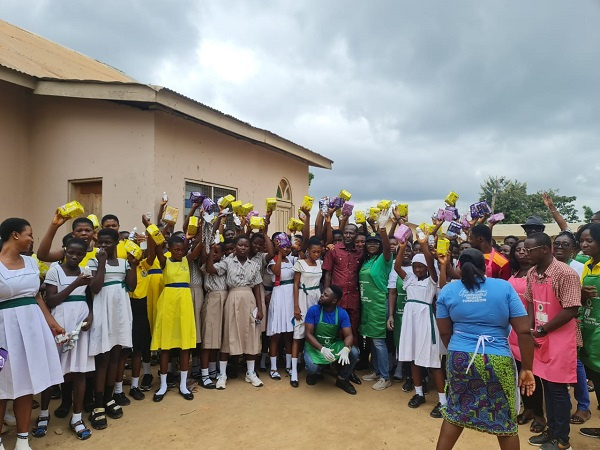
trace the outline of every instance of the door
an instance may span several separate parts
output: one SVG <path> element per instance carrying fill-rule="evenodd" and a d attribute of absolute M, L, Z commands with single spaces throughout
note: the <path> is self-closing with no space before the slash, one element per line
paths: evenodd
<path fill-rule="evenodd" d="M 70 199 L 80 202 L 84 206 L 85 215 L 95 214 L 100 220 L 102 216 L 102 180 L 96 180 L 76 181 L 70 181 L 71 189 L 71 194 Z"/>

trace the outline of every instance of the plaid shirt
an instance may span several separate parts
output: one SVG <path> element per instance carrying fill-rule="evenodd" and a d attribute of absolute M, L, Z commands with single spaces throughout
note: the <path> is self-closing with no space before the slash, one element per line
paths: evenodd
<path fill-rule="evenodd" d="M 579 276 L 570 266 L 555 259 L 551 263 L 543 274 L 538 274 L 536 266 L 532 267 L 527 274 L 527 287 L 525 293 L 525 297 L 528 302 L 533 302 L 532 285 L 533 280 L 536 279 L 539 284 L 546 284 L 548 277 L 550 277 L 554 294 L 563 308 L 581 307 L 581 285 Z M 582 347 L 582 338 L 579 326 L 577 326 L 577 346 Z"/>

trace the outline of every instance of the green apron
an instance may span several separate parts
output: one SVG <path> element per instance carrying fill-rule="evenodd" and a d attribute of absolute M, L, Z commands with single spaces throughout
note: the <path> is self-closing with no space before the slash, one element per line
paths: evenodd
<path fill-rule="evenodd" d="M 359 281 L 361 297 L 361 320 L 360 331 L 361 335 L 372 338 L 385 338 L 387 327 L 387 289 L 380 289 L 375 283 L 371 274 L 371 271 L 377 258 L 372 258 L 364 263 L 359 273 Z"/>
<path fill-rule="evenodd" d="M 393 330 L 394 342 L 397 349 L 399 346 L 399 342 L 402 324 L 402 318 L 407 297 L 406 291 L 403 287 L 403 281 L 401 277 L 398 277 L 396 284 L 397 294 L 396 306 L 394 312 L 394 328 Z"/>
<path fill-rule="evenodd" d="M 582 305 L 580 317 L 580 323 L 583 342 L 583 347 L 580 353 L 580 359 L 586 366 L 597 372 L 600 372 L 600 297 L 595 297 L 587 300 L 582 300 Z M 582 282 L 583 286 L 594 286 L 600 294 L 600 276 L 596 275 L 586 275 Z"/>
<path fill-rule="evenodd" d="M 330 349 L 335 356 L 337 361 L 338 357 L 337 354 L 345 346 L 344 341 L 338 338 L 339 333 L 338 314 L 338 308 L 336 305 L 335 316 L 335 324 L 324 323 L 322 319 L 323 317 L 323 308 L 320 308 L 320 314 L 319 321 L 315 328 L 314 333 L 316 339 L 321 345 Z M 325 365 L 332 364 L 319 351 L 312 346 L 307 341 L 306 343 L 305 350 L 310 356 L 314 364 Z"/>

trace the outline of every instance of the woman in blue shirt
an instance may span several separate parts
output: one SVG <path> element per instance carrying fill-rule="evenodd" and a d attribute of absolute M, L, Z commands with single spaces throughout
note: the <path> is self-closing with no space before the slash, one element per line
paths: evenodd
<path fill-rule="evenodd" d="M 452 449 L 465 427 L 497 435 L 501 449 L 519 449 L 517 421 L 518 409 L 520 405 L 516 383 L 516 369 L 507 339 L 512 325 L 517 334 L 522 357 L 522 367 L 517 381 L 523 394 L 530 395 L 536 387 L 532 371 L 533 345 L 527 313 L 520 299 L 510 284 L 502 279 L 493 279 L 485 277 L 485 258 L 478 249 L 466 249 L 460 257 L 461 280 L 447 285 L 440 292 L 437 302 L 437 323 L 442 341 L 448 349 L 447 366 L 447 404 L 441 411 L 444 418 L 437 445 L 438 450 Z"/>

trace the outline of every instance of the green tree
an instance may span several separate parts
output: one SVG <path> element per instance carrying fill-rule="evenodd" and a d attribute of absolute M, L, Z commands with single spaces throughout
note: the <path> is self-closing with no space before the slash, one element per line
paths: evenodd
<path fill-rule="evenodd" d="M 527 194 L 527 183 L 509 179 L 505 177 L 490 177 L 481 184 L 480 201 L 486 200 L 495 212 L 503 212 L 505 216 L 505 223 L 524 223 L 529 216 L 536 215 L 541 217 L 547 223 L 553 221 L 552 217 L 542 200 L 542 193 L 547 192 L 552 198 L 557 209 L 563 216 L 567 222 L 575 222 L 579 221 L 574 203 L 577 197 L 559 195 L 558 189 L 549 189 L 531 194 Z"/>
<path fill-rule="evenodd" d="M 585 205 L 583 206 L 584 216 L 584 220 L 587 222 L 589 222 L 594 214 L 594 212 L 591 207 Z"/>
<path fill-rule="evenodd" d="M 314 175 L 313 173 L 309 171 L 308 174 L 308 182 L 309 188 L 311 184 L 313 179 L 314 179 Z"/>

